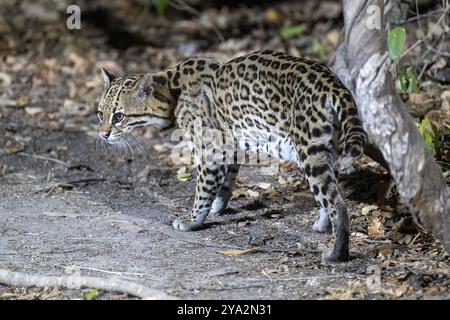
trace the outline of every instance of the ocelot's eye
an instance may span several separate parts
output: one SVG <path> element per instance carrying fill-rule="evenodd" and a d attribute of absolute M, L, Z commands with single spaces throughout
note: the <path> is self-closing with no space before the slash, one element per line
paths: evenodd
<path fill-rule="evenodd" d="M 100 110 L 100 113 L 99 111 L 97 115 L 100 121 L 103 121 L 103 114 Z"/>
<path fill-rule="evenodd" d="M 124 117 L 123 113 L 116 113 L 113 115 L 112 122 L 114 124 L 118 123 L 122 121 Z"/>

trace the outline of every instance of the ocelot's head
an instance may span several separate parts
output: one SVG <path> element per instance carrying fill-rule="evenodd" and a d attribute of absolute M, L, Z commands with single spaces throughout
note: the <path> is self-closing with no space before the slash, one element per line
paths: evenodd
<path fill-rule="evenodd" d="M 125 77 L 118 77 L 113 75 L 104 69 L 102 70 L 105 86 L 98 108 L 98 116 L 100 121 L 99 136 L 109 143 L 115 143 L 121 140 L 125 134 L 130 133 L 135 127 L 152 126 L 163 128 L 170 127 L 173 122 L 173 112 L 175 105 L 175 100 L 170 92 L 167 77 L 162 73 L 149 74 L 149 73 L 132 75 Z"/>

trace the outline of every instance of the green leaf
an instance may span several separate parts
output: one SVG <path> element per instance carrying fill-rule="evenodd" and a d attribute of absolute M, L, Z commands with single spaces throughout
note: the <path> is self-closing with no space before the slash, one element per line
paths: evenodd
<path fill-rule="evenodd" d="M 411 67 L 407 67 L 401 69 L 395 84 L 397 89 L 398 90 L 403 93 L 411 94 L 412 93 L 416 91 L 418 86 L 418 82 L 416 74 L 413 68 Z"/>
<path fill-rule="evenodd" d="M 434 153 L 435 149 L 434 151 L 434 145 L 432 136 L 426 131 L 425 131 L 423 136 L 426 143 L 430 150 Z"/>
<path fill-rule="evenodd" d="M 419 131 L 422 136 L 424 139 L 427 145 L 432 152 L 435 153 L 434 143 L 433 140 L 433 136 L 427 131 L 427 127 L 430 126 L 430 122 L 428 118 L 424 118 L 421 123 L 419 127 Z"/>
<path fill-rule="evenodd" d="M 312 46 L 312 51 L 316 54 L 322 59 L 324 59 L 328 56 L 329 52 L 327 50 L 322 44 L 319 40 L 320 39 L 315 38 L 313 41 Z"/>
<path fill-rule="evenodd" d="M 154 3 L 158 16 L 163 17 L 165 16 L 167 8 L 169 4 L 169 1 L 167 0 L 152 0 L 150 4 Z"/>
<path fill-rule="evenodd" d="M 430 126 L 432 130 L 433 134 L 433 138 L 439 139 L 440 133 L 438 128 L 432 121 L 428 121 L 430 122 Z"/>
<path fill-rule="evenodd" d="M 430 122 L 430 126 L 432 130 L 433 135 L 432 136 L 433 144 L 433 148 L 436 154 L 440 153 L 439 152 L 440 146 L 440 138 L 441 136 L 439 128 L 431 121 Z"/>
<path fill-rule="evenodd" d="M 394 60 L 398 60 L 401 56 L 404 50 L 406 39 L 406 32 L 404 27 L 395 27 L 395 28 L 389 31 L 388 33 L 387 42 L 388 50 L 390 57 Z"/>
<path fill-rule="evenodd" d="M 90 291 L 85 295 L 80 297 L 81 300 L 95 300 L 95 299 L 98 294 L 98 290 L 97 289 L 93 289 Z"/>
<path fill-rule="evenodd" d="M 419 126 L 419 131 L 422 136 L 423 136 L 423 133 L 428 125 L 429 121 L 428 118 L 424 118 L 421 122 Z"/>
<path fill-rule="evenodd" d="M 303 24 L 299 25 L 298 25 L 283 27 L 280 32 L 281 37 L 285 39 L 289 39 L 294 38 L 299 35 L 303 33 L 306 29 L 306 26 Z"/>
<path fill-rule="evenodd" d="M 189 181 L 192 177 L 192 173 L 188 173 L 190 172 L 186 173 L 181 173 L 177 174 L 177 179 L 180 181 L 185 182 Z"/>

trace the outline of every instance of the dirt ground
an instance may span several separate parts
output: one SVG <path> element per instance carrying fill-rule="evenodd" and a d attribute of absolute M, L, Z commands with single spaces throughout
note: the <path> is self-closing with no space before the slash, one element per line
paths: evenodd
<path fill-rule="evenodd" d="M 80 2 L 85 13 L 81 32 L 65 30 L 65 15 L 59 11 L 39 10 L 51 7 L 51 1 L 23 2 L 6 0 L 0 4 L 0 12 L 10 12 L 10 19 L 3 14 L 0 26 L 5 31 L 0 72 L 3 80 L 0 97 L 14 100 L 16 105 L 0 106 L 0 269 L 47 275 L 66 275 L 74 272 L 108 278 L 112 273 L 184 299 L 450 299 L 450 277 L 449 258 L 435 240 L 418 226 L 400 231 L 411 219 L 387 206 L 371 208 L 373 199 L 347 201 L 352 218 L 351 262 L 324 267 L 319 257 L 330 237 L 312 232 L 312 224 L 318 215 L 318 208 L 311 194 L 298 178 L 298 173 L 287 166 L 279 174 L 263 176 L 257 167 L 247 167 L 240 171 L 238 188 L 227 212 L 219 217 L 210 217 L 204 229 L 188 233 L 176 232 L 171 226 L 171 220 L 189 209 L 193 201 L 196 180 L 180 181 L 176 167 L 169 160 L 172 145 L 171 132 L 140 131 L 147 138 L 143 148 L 134 148 L 133 154 L 102 147 L 97 140 L 96 102 L 102 89 L 99 67 L 106 67 L 117 73 L 141 72 L 165 67 L 191 55 L 206 55 L 225 58 L 253 49 L 283 46 L 292 53 L 303 52 L 303 40 L 288 42 L 274 38 L 275 22 L 264 23 L 269 6 L 248 8 L 240 6 L 226 10 L 214 8 L 206 10 L 194 18 L 182 12 L 167 13 L 176 22 L 170 25 L 164 18 L 133 20 L 140 10 L 118 1 L 99 1 L 96 5 Z M 317 33 L 332 42 L 339 27 L 340 4 L 325 0 L 307 21 L 308 41 Z M 79 298 L 90 290 L 20 288 L 0 285 L 0 299 L 58 299 Z M 305 1 L 298 15 L 290 14 L 288 1 L 282 1 L 273 6 L 293 23 L 305 20 L 304 10 L 316 1 Z M 198 23 L 212 19 L 218 11 L 224 14 L 219 36 L 209 39 L 217 30 L 197 27 Z M 96 299 L 132 299 L 123 293 L 100 292 Z M 110 21 L 130 22 L 130 28 L 110 30 Z M 140 32 L 135 31 L 132 21 L 146 21 Z M 112 17 L 113 7 L 130 10 L 128 16 L 119 10 Z M 379 182 L 387 177 L 380 173 L 374 179 Z M 136 41 L 130 48 L 128 41 Z"/>

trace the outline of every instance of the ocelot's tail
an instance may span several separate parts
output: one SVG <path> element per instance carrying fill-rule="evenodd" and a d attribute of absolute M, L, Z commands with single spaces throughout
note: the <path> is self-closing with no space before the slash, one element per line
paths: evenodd
<path fill-rule="evenodd" d="M 343 94 L 337 104 L 336 109 L 341 132 L 339 140 L 338 150 L 340 166 L 341 170 L 349 167 L 355 159 L 359 158 L 363 153 L 364 147 L 367 137 L 364 131 L 356 109 L 356 105 L 352 97 L 348 92 Z"/>

